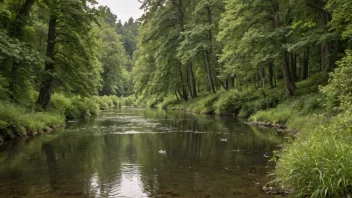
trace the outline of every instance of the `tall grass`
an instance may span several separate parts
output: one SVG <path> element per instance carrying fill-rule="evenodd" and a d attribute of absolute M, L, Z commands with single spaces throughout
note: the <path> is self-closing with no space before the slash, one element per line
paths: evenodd
<path fill-rule="evenodd" d="M 57 127 L 65 122 L 65 116 L 56 114 L 44 112 L 34 112 L 22 107 L 9 103 L 0 101 L 0 134 L 6 138 L 12 138 L 16 136 L 22 136 L 27 135 L 27 132 L 31 133 L 44 131 L 46 127 Z"/>
<path fill-rule="evenodd" d="M 276 108 L 272 108 L 267 110 L 262 110 L 257 112 L 250 117 L 249 120 L 259 122 L 269 122 L 274 124 L 278 124 L 287 125 L 292 129 L 298 129 L 300 128 L 297 124 L 304 120 L 299 118 L 307 119 L 306 122 L 309 120 L 314 120 L 317 118 L 313 115 L 322 114 L 328 112 L 328 110 L 325 105 L 324 100 L 324 95 L 317 93 L 313 93 L 315 94 L 310 94 L 290 99 L 280 104 Z M 296 120 L 300 119 L 300 121 Z"/>
<path fill-rule="evenodd" d="M 2 136 L 6 139 L 10 139 L 17 137 L 34 134 L 34 133 L 43 131 L 49 127 L 56 127 L 65 123 L 65 119 L 82 119 L 98 115 L 100 110 L 106 110 L 118 108 L 124 105 L 129 105 L 133 103 L 133 97 L 125 98 L 119 98 L 116 96 L 100 96 L 102 97 L 95 96 L 90 98 L 77 96 L 72 97 L 68 97 L 63 94 L 59 94 L 53 94 L 50 107 L 49 112 L 36 112 L 29 106 L 22 106 L 18 104 L 9 103 L 9 102 L 0 101 L 0 136 Z M 32 100 L 32 107 L 34 103 Z"/>
<path fill-rule="evenodd" d="M 352 120 L 351 112 L 338 116 L 331 120 L 320 123 L 320 125 L 303 133 L 292 143 L 285 146 L 283 150 L 277 153 L 277 165 L 274 174 L 277 179 L 273 181 L 284 188 L 290 189 L 294 189 L 294 194 L 298 197 L 311 197 L 315 198 L 324 197 L 344 197 L 351 192 L 352 188 L 352 135 L 352 128 L 350 124 Z"/>

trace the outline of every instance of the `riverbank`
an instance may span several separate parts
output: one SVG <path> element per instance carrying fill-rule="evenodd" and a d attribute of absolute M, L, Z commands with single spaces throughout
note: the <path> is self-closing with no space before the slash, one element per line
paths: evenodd
<path fill-rule="evenodd" d="M 0 101 L 0 142 L 36 135 L 51 131 L 56 128 L 65 126 L 66 120 L 79 119 L 83 119 L 98 115 L 100 110 L 106 110 L 119 108 L 123 105 L 130 105 L 133 101 L 129 98 L 119 98 L 115 96 L 104 96 L 100 97 L 96 96 L 90 98 L 78 97 L 67 97 L 61 94 L 53 94 L 50 112 L 43 112 L 37 111 L 35 106 L 20 104 L 16 104 L 4 101 Z"/>
<path fill-rule="evenodd" d="M 227 91 L 219 91 L 215 94 L 207 94 L 201 95 L 194 99 L 187 101 L 182 101 L 173 96 L 170 96 L 160 100 L 153 98 L 147 100 L 141 105 L 162 109 L 177 110 L 203 114 L 212 114 L 230 116 L 234 116 L 245 119 L 254 124 L 269 125 L 275 128 L 287 128 L 291 130 L 300 131 L 308 126 L 300 124 L 303 120 L 305 122 L 309 121 L 307 125 L 318 125 L 317 120 L 314 115 L 323 115 L 327 120 L 339 112 L 333 111 L 333 106 L 330 106 L 325 103 L 325 96 L 319 91 L 319 87 L 327 84 L 326 80 L 322 80 L 321 75 L 314 75 L 308 79 L 297 83 L 297 88 L 295 92 L 295 97 L 290 98 L 286 98 L 285 91 L 280 83 L 275 88 L 257 89 L 253 87 L 241 91 L 234 89 Z"/>

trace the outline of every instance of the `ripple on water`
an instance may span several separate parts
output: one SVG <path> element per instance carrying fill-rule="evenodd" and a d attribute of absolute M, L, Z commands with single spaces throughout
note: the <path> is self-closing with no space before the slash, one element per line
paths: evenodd
<path fill-rule="evenodd" d="M 149 195 L 148 193 L 144 192 L 143 183 L 141 180 L 141 175 L 140 170 L 141 166 L 133 163 L 121 163 L 121 171 L 116 175 L 114 179 L 109 180 L 105 178 L 101 178 L 98 173 L 93 174 L 90 179 L 90 186 L 89 184 L 90 192 L 87 194 L 93 194 L 97 197 L 119 197 L 123 198 L 140 197 L 148 197 Z"/>

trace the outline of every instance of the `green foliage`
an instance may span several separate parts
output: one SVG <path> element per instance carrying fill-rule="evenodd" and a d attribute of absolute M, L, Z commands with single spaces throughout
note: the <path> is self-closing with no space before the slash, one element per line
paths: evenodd
<path fill-rule="evenodd" d="M 200 113 L 211 114 L 215 112 L 215 109 L 214 104 L 218 99 L 221 95 L 221 93 L 216 93 L 218 94 L 209 94 L 199 98 L 195 100 L 193 100 L 185 104 L 185 110 Z"/>
<path fill-rule="evenodd" d="M 347 22 L 352 16 L 352 2 L 348 0 L 329 0 L 327 6 L 328 10 L 332 11 L 332 20 L 330 24 L 332 29 L 340 33 L 341 34 L 343 39 L 348 39 L 350 44 L 351 44 L 352 34 L 352 26 L 351 24 Z"/>
<path fill-rule="evenodd" d="M 17 105 L 10 103 L 0 101 L 0 134 L 6 138 L 12 138 L 16 136 L 22 136 L 28 133 L 37 132 L 41 132 L 47 127 L 56 127 L 60 125 L 65 123 L 64 115 L 60 115 L 51 113 L 47 113 L 41 112 L 42 113 L 33 112 Z"/>
<path fill-rule="evenodd" d="M 336 106 L 342 103 L 344 103 L 348 101 L 351 101 L 352 97 L 352 63 L 352 53 L 351 51 L 347 51 L 347 56 L 337 63 L 338 67 L 335 71 L 330 74 L 330 78 L 329 83 L 327 86 L 321 88 L 321 90 L 327 97 L 330 103 L 334 104 Z"/>
<path fill-rule="evenodd" d="M 71 99 L 72 101 L 71 105 L 68 108 L 65 114 L 68 119 L 82 119 L 97 115 L 99 111 L 99 105 L 89 98 L 85 98 L 75 97 Z"/>
<path fill-rule="evenodd" d="M 0 81 L 1 86 L 0 86 L 3 93 L 1 97 L 9 97 L 11 94 L 15 98 L 19 100 L 28 100 L 27 96 L 33 89 L 32 85 L 33 85 L 35 79 L 36 71 L 42 69 L 43 59 L 41 55 L 28 43 L 22 42 L 17 39 L 9 37 L 4 30 L 0 30 L 0 63 L 2 66 L 0 69 L 0 73 L 2 77 Z M 17 64 L 21 69 L 16 74 L 16 78 L 13 77 L 11 71 L 13 64 Z M 11 83 L 13 87 L 12 91 L 8 89 L 8 88 Z"/>
<path fill-rule="evenodd" d="M 170 109 L 175 106 L 179 104 L 180 104 L 180 100 L 178 99 L 174 96 L 167 96 L 169 97 L 165 97 L 162 103 L 158 104 L 157 107 L 163 109 Z"/>
<path fill-rule="evenodd" d="M 295 118 L 303 117 L 309 115 L 319 114 L 327 111 L 326 107 L 324 104 L 324 95 L 320 94 L 309 94 L 303 96 L 290 99 L 285 101 L 276 107 L 272 109 L 259 111 L 254 114 L 249 119 L 256 122 L 267 122 L 275 124 L 280 124 L 284 125 L 288 124 L 291 129 L 295 129 L 300 130 L 293 125 L 289 123 L 295 123 Z"/>
<path fill-rule="evenodd" d="M 89 98 L 85 97 L 80 97 L 76 96 L 72 97 L 68 97 L 62 94 L 54 94 L 52 98 L 51 107 L 49 111 L 61 115 L 65 115 L 67 119 L 82 119 L 98 115 L 100 110 L 109 110 L 118 108 L 127 103 L 129 104 L 129 99 L 121 98 L 116 97 L 118 96 L 94 96 Z"/>
<path fill-rule="evenodd" d="M 233 90 L 225 93 L 226 94 L 222 94 L 220 98 L 215 105 L 215 111 L 217 114 L 224 115 L 237 115 L 241 109 L 243 104 L 244 104 L 248 101 L 253 101 L 261 97 L 257 94 L 251 94 L 248 92 L 238 92 L 237 90 Z"/>
<path fill-rule="evenodd" d="M 101 56 L 100 60 L 103 69 L 102 76 L 103 83 L 102 86 L 101 94 L 110 95 L 125 95 L 125 88 L 129 82 L 129 74 L 126 69 L 126 65 L 127 61 L 125 49 L 124 49 L 119 35 L 115 31 L 113 27 L 107 27 L 107 25 L 102 26 L 104 27 L 100 27 L 100 31 L 99 34 L 102 41 Z"/>
<path fill-rule="evenodd" d="M 54 113 L 60 114 L 61 115 L 65 115 L 65 114 L 69 108 L 72 104 L 72 100 L 64 95 L 62 94 L 53 94 L 51 101 L 50 111 Z"/>

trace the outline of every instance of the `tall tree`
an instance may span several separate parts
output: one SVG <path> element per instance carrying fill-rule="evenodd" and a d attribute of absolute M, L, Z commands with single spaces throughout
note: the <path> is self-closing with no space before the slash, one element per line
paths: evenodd
<path fill-rule="evenodd" d="M 46 110 L 48 110 L 52 93 L 53 92 L 55 76 L 66 77 L 65 81 L 59 81 L 66 87 L 65 91 L 75 91 L 87 95 L 95 93 L 98 87 L 100 66 L 94 53 L 94 49 L 95 45 L 92 39 L 91 26 L 96 10 L 87 4 L 90 3 L 96 3 L 95 1 L 67 0 L 57 0 L 53 1 L 46 1 L 50 14 L 48 34 L 46 55 L 47 59 L 45 65 L 45 70 L 43 75 L 43 79 L 38 98 L 36 103 Z"/>

